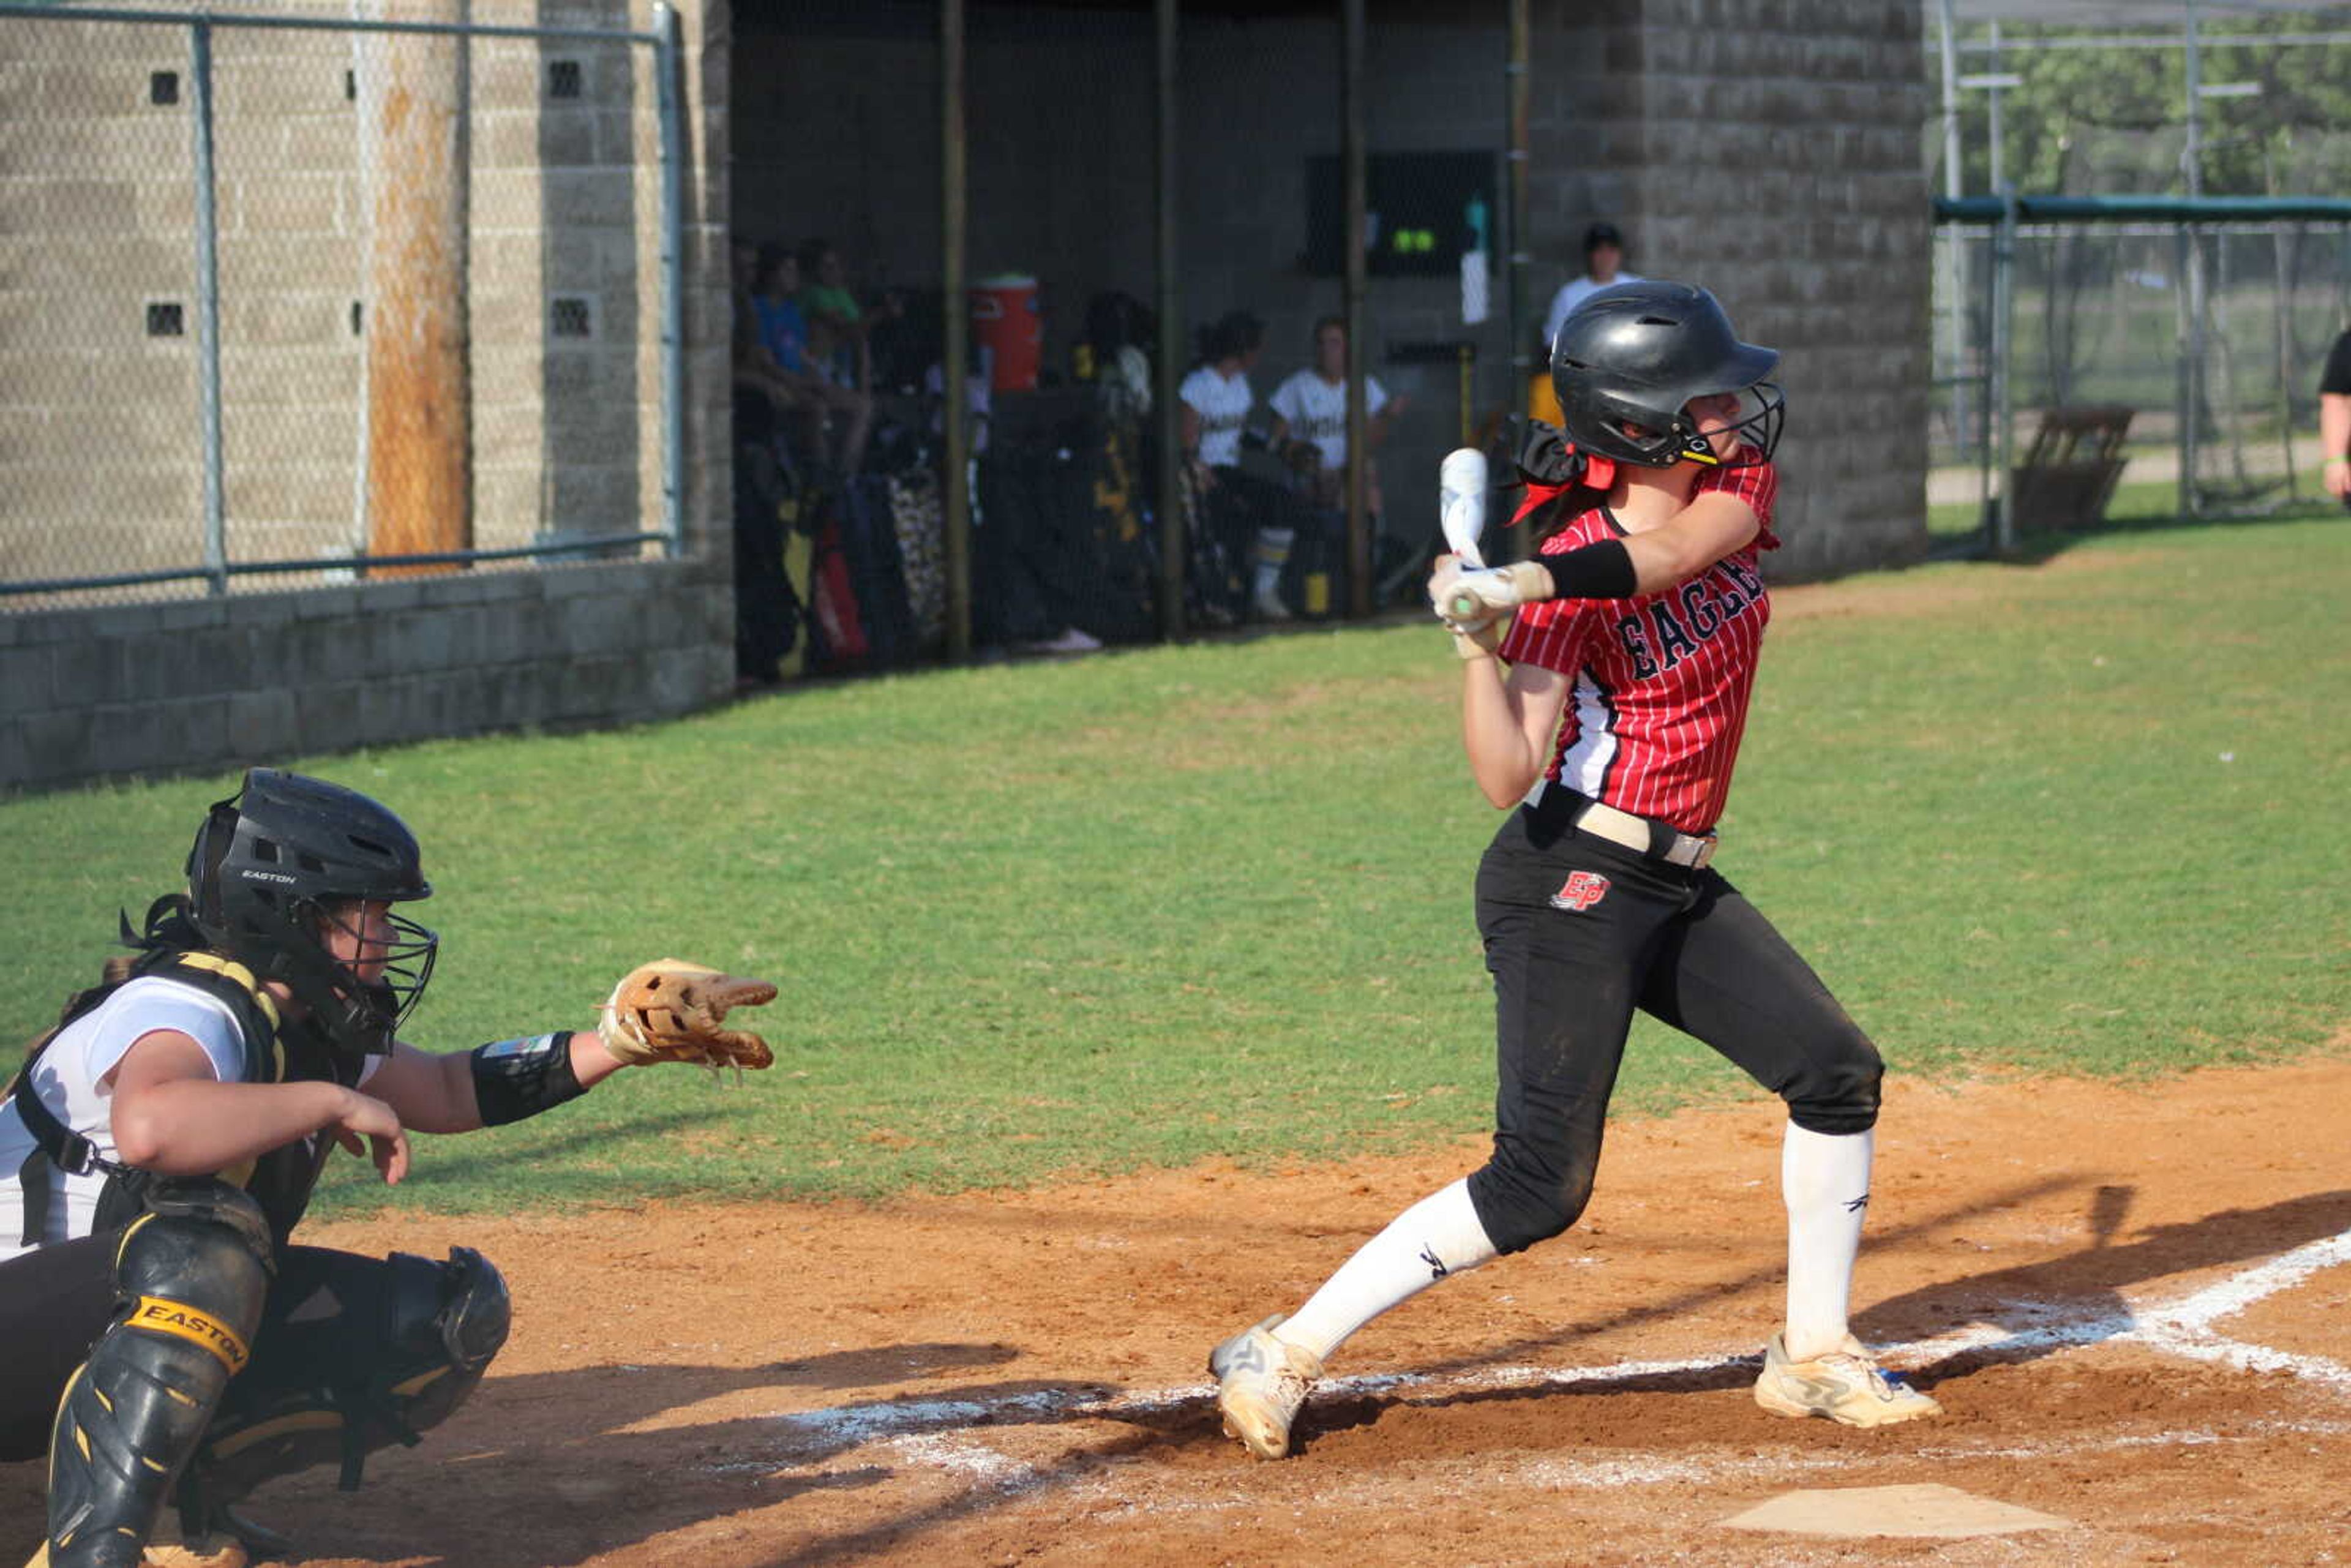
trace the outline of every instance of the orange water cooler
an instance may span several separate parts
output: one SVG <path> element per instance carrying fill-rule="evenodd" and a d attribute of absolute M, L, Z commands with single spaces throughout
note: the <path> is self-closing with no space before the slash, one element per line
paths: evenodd
<path fill-rule="evenodd" d="M 1000 392 L 1029 392 L 1037 388 L 1041 357 L 1041 322 L 1038 308 L 1037 278 L 1025 275 L 999 275 L 979 280 L 967 290 L 973 338 L 979 348 L 992 350 L 993 367 L 992 389 Z"/>

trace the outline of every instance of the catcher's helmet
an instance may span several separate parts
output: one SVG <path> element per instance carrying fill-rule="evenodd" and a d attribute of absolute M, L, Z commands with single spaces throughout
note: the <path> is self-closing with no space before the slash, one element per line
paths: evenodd
<path fill-rule="evenodd" d="M 396 915 L 390 917 L 395 939 L 382 956 L 382 977 L 365 981 L 327 946 L 322 935 L 339 903 L 360 900 L 392 903 L 429 897 L 416 839 L 394 813 L 366 796 L 325 781 L 265 768 L 247 772 L 239 794 L 214 805 L 197 834 L 187 865 L 192 921 L 207 944 L 247 967 L 258 978 L 280 980 L 308 1008 L 337 1048 L 361 1053 L 388 1053 L 394 1032 L 421 998 L 437 954 L 437 935 Z"/>
<path fill-rule="evenodd" d="M 1561 325 L 1552 347 L 1552 377 L 1568 440 L 1583 451 L 1645 466 L 1666 467 L 1684 459 L 1725 466 L 1754 465 L 1768 460 L 1778 441 L 1784 404 L 1780 388 L 1765 381 L 1780 361 L 1777 350 L 1740 342 L 1717 298 L 1702 287 L 1646 280 L 1612 286 L 1591 294 Z M 1691 400 L 1731 392 L 1754 405 L 1734 427 L 1742 445 L 1735 458 L 1721 459 L 1684 408 Z"/>

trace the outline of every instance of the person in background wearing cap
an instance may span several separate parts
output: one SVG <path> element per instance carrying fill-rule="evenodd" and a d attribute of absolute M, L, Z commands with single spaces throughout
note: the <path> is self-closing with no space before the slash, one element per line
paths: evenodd
<path fill-rule="evenodd" d="M 1593 292 L 1617 284 L 1643 281 L 1638 276 L 1620 269 L 1624 257 L 1624 238 L 1614 225 L 1601 221 L 1589 226 L 1583 238 L 1586 275 L 1571 280 L 1557 292 L 1549 308 L 1543 332 L 1545 362 L 1565 317 Z"/>

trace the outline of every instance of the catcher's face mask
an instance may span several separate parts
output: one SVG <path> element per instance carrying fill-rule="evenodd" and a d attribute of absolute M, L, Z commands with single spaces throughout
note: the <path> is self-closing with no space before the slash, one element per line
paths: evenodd
<path fill-rule="evenodd" d="M 320 906 L 318 915 L 322 944 L 349 984 L 344 993 L 380 1019 L 386 1033 L 396 1031 L 422 998 L 437 956 L 438 933 L 399 915 L 387 901 L 344 901 Z"/>

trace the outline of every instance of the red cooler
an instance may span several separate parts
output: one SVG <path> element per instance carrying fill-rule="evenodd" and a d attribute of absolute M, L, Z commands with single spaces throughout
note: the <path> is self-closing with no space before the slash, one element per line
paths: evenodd
<path fill-rule="evenodd" d="M 1041 354 L 1041 325 L 1037 304 L 1037 279 L 1027 275 L 999 275 L 979 280 L 967 290 L 974 339 L 979 347 L 993 350 L 993 391 L 1031 391 L 1037 388 Z"/>

